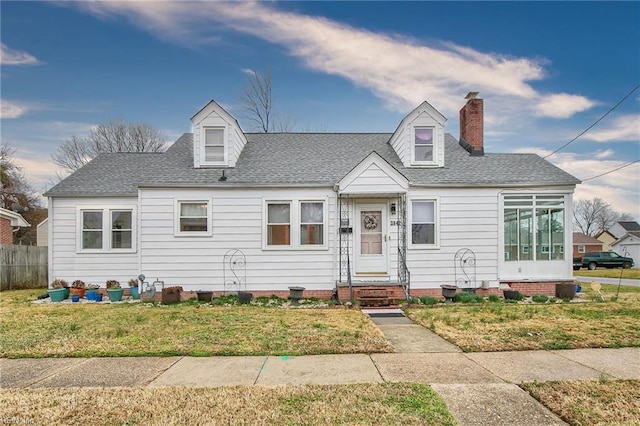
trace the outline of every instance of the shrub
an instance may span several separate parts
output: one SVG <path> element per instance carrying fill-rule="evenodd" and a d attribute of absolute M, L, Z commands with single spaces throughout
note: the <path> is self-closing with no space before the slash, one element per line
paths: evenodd
<path fill-rule="evenodd" d="M 536 295 L 532 296 L 532 301 L 536 303 L 546 303 L 549 299 L 549 297 L 545 295 Z"/>
<path fill-rule="evenodd" d="M 439 301 L 439 300 L 433 297 L 429 296 L 422 296 L 420 299 L 421 303 L 425 305 L 434 305 L 438 303 Z"/>
<path fill-rule="evenodd" d="M 454 302 L 461 303 L 482 303 L 484 302 L 484 298 L 480 296 L 473 293 L 463 291 L 463 292 L 458 293 L 453 297 Z"/>
<path fill-rule="evenodd" d="M 500 301 L 500 297 L 496 295 L 493 294 L 488 296 L 488 301 L 493 303 L 498 302 Z"/>

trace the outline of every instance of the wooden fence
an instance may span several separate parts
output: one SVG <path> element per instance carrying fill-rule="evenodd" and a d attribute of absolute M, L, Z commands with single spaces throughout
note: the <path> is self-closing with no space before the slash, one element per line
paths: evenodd
<path fill-rule="evenodd" d="M 0 291 L 20 289 L 37 288 L 46 288 L 48 285 L 48 247 L 11 245 L 0 245 Z"/>

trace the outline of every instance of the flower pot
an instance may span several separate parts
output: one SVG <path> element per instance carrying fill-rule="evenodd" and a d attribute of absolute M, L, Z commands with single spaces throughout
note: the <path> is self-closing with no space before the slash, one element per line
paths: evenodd
<path fill-rule="evenodd" d="M 576 294 L 576 285 L 572 283 L 557 283 L 555 290 L 556 297 L 563 299 L 573 299 Z"/>
<path fill-rule="evenodd" d="M 456 294 L 457 290 L 457 286 L 451 285 L 441 285 L 442 290 L 442 294 L 445 299 L 445 301 L 452 301 Z"/>
<path fill-rule="evenodd" d="M 79 294 L 73 294 L 71 298 L 73 300 L 71 301 L 75 303 L 79 302 L 80 298 Z"/>
<path fill-rule="evenodd" d="M 290 291 L 290 296 L 289 296 L 292 302 L 292 305 L 297 305 L 299 304 L 299 300 L 303 298 L 303 292 L 305 289 L 304 287 L 292 286 L 293 287 L 288 287 Z"/>
<path fill-rule="evenodd" d="M 136 300 L 140 299 L 139 287 L 130 287 L 130 293 L 133 299 Z"/>
<path fill-rule="evenodd" d="M 213 291 L 197 291 L 197 297 L 198 301 L 211 302 L 213 295 Z"/>
<path fill-rule="evenodd" d="M 251 300 L 253 295 L 251 294 L 253 293 L 245 292 L 238 292 L 238 299 L 240 304 L 248 304 Z"/>
<path fill-rule="evenodd" d="M 520 294 L 518 291 L 514 290 L 504 290 L 503 293 L 504 298 L 507 300 L 518 300 L 519 296 L 520 298 Z"/>
<path fill-rule="evenodd" d="M 96 293 L 93 297 L 96 302 L 102 302 L 103 298 L 103 295 L 100 293 Z"/>
<path fill-rule="evenodd" d="M 163 289 L 162 292 L 162 296 L 161 300 L 162 304 L 168 305 L 180 302 L 181 298 L 181 293 L 178 291 L 174 290 L 168 291 L 168 289 Z"/>
<path fill-rule="evenodd" d="M 85 296 L 86 289 L 84 288 L 70 288 L 70 293 L 73 297 L 73 295 L 77 295 L 81 298 L 84 298 Z"/>
<path fill-rule="evenodd" d="M 52 302 L 60 302 L 64 300 L 65 300 L 65 290 L 66 289 L 63 288 L 59 289 L 52 289 L 48 290 L 48 293 L 50 297 Z"/>
<path fill-rule="evenodd" d="M 121 301 L 123 295 L 124 289 L 120 288 L 121 289 L 107 289 L 108 294 L 110 302 L 117 302 Z"/>
<path fill-rule="evenodd" d="M 85 293 L 85 296 L 87 300 L 95 300 L 95 297 L 97 293 L 97 290 L 95 289 L 87 289 Z"/>

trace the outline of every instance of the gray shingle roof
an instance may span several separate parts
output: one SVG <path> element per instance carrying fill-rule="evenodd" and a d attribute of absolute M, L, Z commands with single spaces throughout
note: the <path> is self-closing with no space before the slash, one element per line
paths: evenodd
<path fill-rule="evenodd" d="M 405 168 L 395 152 L 388 142 L 392 134 L 364 134 L 260 133 L 246 135 L 248 141 L 234 169 L 225 169 L 226 182 L 218 182 L 222 172 L 221 168 L 194 169 L 193 164 L 193 134 L 184 134 L 164 153 L 136 153 L 102 154 L 47 192 L 46 196 L 103 196 L 136 195 L 138 185 L 202 185 L 207 184 L 270 185 L 304 184 L 332 186 L 374 150 L 408 179 L 413 185 L 456 186 L 505 186 L 572 185 L 579 183 L 577 179 L 534 154 L 487 154 L 475 157 L 469 155 L 450 134 L 445 134 L 445 168 Z"/>

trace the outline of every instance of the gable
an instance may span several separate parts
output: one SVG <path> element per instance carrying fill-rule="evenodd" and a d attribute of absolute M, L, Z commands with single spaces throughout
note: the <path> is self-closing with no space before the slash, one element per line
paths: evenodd
<path fill-rule="evenodd" d="M 245 136 L 236 120 L 218 104 L 212 100 L 191 118 L 193 135 L 193 156 L 195 168 L 207 167 L 235 167 L 238 158 L 247 141 Z M 215 135 L 223 146 L 210 147 L 205 147 L 205 142 L 208 132 Z M 211 149 L 212 157 L 208 156 L 207 149 Z"/>
<path fill-rule="evenodd" d="M 447 120 L 443 115 L 427 102 L 425 101 L 411 112 L 403 119 L 390 139 L 390 143 L 405 167 L 419 166 L 426 167 L 444 167 L 444 127 Z M 433 155 L 431 161 L 422 161 L 416 157 L 414 149 L 415 135 L 416 129 L 426 129 L 432 131 L 433 145 Z"/>
<path fill-rule="evenodd" d="M 363 160 L 338 182 L 338 190 L 340 194 L 360 195 L 373 194 L 389 194 L 406 193 L 409 185 L 408 179 L 399 172 L 375 152 L 373 152 Z"/>

